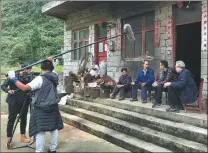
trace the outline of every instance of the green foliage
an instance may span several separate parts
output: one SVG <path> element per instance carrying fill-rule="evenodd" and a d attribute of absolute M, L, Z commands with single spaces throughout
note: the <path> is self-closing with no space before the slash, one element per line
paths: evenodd
<path fill-rule="evenodd" d="M 63 45 L 63 37 L 64 29 L 63 21 L 47 16 L 41 12 L 42 6 L 47 3 L 44 1 L 26 0 L 20 1 L 12 1 L 2 0 L 2 40 L 1 49 L 2 53 L 1 60 L 2 64 L 7 65 L 13 65 L 17 63 L 30 63 L 38 61 L 41 59 L 45 59 L 46 57 L 54 55 L 60 52 L 61 48 Z"/>

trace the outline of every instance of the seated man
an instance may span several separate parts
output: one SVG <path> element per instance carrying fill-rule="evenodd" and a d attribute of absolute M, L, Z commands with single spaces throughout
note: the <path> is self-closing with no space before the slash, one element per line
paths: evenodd
<path fill-rule="evenodd" d="M 194 81 L 192 73 L 189 70 L 185 69 L 185 63 L 182 61 L 177 61 L 175 67 L 178 74 L 179 72 L 179 77 L 178 81 L 170 82 L 166 82 L 164 85 L 164 87 L 168 88 L 168 99 L 170 104 L 170 108 L 166 109 L 166 111 L 171 112 L 179 112 L 181 105 L 181 101 L 183 105 L 184 104 L 188 104 L 196 102 L 198 98 L 198 92 L 197 87 Z"/>
<path fill-rule="evenodd" d="M 161 106 L 162 102 L 161 100 L 162 98 L 162 92 L 165 91 L 167 92 L 167 88 L 164 88 L 164 83 L 168 82 L 177 81 L 177 74 L 174 69 L 168 67 L 168 62 L 165 60 L 161 60 L 160 63 L 160 70 L 162 70 L 161 76 L 160 77 L 158 81 L 157 80 L 157 85 L 153 86 L 155 89 L 155 97 L 156 101 L 153 105 L 152 108 L 158 107 Z"/>
<path fill-rule="evenodd" d="M 146 59 L 143 63 L 143 70 L 140 70 L 138 73 L 138 75 L 134 83 L 133 81 L 131 84 L 133 86 L 132 89 L 132 97 L 131 101 L 138 101 L 137 96 L 138 91 L 136 90 L 141 89 L 141 91 L 142 89 L 141 94 L 142 103 L 146 103 L 147 101 L 147 91 L 150 90 L 151 90 L 152 86 L 153 81 L 154 83 L 154 72 L 153 70 L 149 68 L 149 63 Z"/>
<path fill-rule="evenodd" d="M 111 97 L 111 100 L 112 98 L 113 100 L 120 91 L 120 96 L 119 100 L 123 100 L 125 99 L 125 95 L 128 90 L 131 90 L 131 80 L 132 82 L 131 75 L 130 77 L 127 73 L 127 69 L 126 68 L 122 68 L 121 70 L 122 74 L 120 77 L 118 82 L 115 88 Z"/>

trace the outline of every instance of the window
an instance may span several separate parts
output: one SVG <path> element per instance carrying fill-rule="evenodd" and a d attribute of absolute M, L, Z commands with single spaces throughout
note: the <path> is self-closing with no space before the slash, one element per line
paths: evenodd
<path fill-rule="evenodd" d="M 146 54 L 150 56 L 154 56 L 154 27 L 155 15 L 153 14 L 147 14 L 147 15 L 135 17 L 130 19 L 124 20 L 124 24 L 126 23 L 130 24 L 134 32 L 135 37 L 136 39 L 135 43 L 133 43 L 131 44 L 126 36 L 123 37 L 123 54 L 125 58 L 136 58 Z"/>
<path fill-rule="evenodd" d="M 78 30 L 73 32 L 73 48 L 75 49 L 80 47 L 83 46 L 87 45 L 89 40 L 88 41 L 89 37 L 89 29 L 81 29 L 83 30 Z M 88 52 L 88 47 L 85 47 L 74 51 L 73 54 L 73 59 L 76 60 L 80 60 L 85 53 Z"/>

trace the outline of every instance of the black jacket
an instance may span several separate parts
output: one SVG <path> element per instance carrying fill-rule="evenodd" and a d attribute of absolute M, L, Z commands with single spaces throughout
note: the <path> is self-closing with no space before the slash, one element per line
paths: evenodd
<path fill-rule="evenodd" d="M 167 70 L 162 72 L 160 77 L 158 83 L 159 84 L 163 85 L 164 83 L 169 82 L 177 81 L 178 79 L 178 75 L 176 71 L 172 68 L 168 68 Z"/>
<path fill-rule="evenodd" d="M 179 80 L 175 82 L 172 82 L 171 87 L 178 89 L 181 91 L 181 95 L 180 98 L 182 103 L 185 104 L 194 103 L 198 98 L 198 90 L 196 85 L 194 81 L 194 77 L 192 73 L 188 70 L 187 69 L 183 69 L 179 74 Z"/>
<path fill-rule="evenodd" d="M 133 81 L 132 80 L 131 76 L 126 75 L 126 76 L 121 75 L 117 84 L 120 85 L 131 85 L 129 84 Z"/>
<path fill-rule="evenodd" d="M 8 93 L 6 100 L 7 103 L 10 104 L 14 104 L 16 102 L 21 102 L 23 103 L 25 99 L 26 93 L 27 92 L 20 91 L 14 83 L 9 79 L 7 79 L 7 81 L 6 79 L 2 85 L 1 84 L 1 88 L 4 92 Z M 9 94 L 8 91 L 10 90 L 14 90 L 17 91 L 13 94 Z"/>
<path fill-rule="evenodd" d="M 37 107 L 34 107 L 31 114 L 30 121 L 29 134 L 31 138 L 33 136 L 40 132 L 48 131 L 52 131 L 57 129 L 59 130 L 63 129 L 63 122 L 59 111 L 58 102 L 58 97 L 56 88 L 58 84 L 58 77 L 55 73 L 51 72 L 48 72 L 42 76 L 43 80 L 42 88 L 36 91 L 35 92 L 36 96 L 40 97 L 42 99 L 33 99 L 36 100 L 40 100 L 42 101 L 38 101 Z"/>

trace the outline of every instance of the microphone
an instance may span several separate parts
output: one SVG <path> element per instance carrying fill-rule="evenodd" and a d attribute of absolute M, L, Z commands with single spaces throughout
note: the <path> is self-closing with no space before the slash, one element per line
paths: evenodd
<path fill-rule="evenodd" d="M 114 37 L 107 38 L 103 40 L 102 41 L 110 39 L 111 39 L 121 36 L 126 35 L 128 39 L 131 42 L 129 43 L 133 43 L 136 39 L 135 39 L 133 31 L 130 25 L 131 24 L 125 24 L 123 28 L 124 33 L 120 35 L 112 36 Z M 76 50 L 78 50 L 85 47 L 89 47 L 90 46 L 98 43 L 101 42 L 101 40 L 97 40 L 99 41 L 93 42 L 93 43 L 82 46 L 75 49 L 72 49 L 58 54 L 52 57 L 54 59 L 67 53 L 72 52 Z M 47 61 L 47 59 L 39 61 L 27 66 L 20 69 L 14 72 L 18 72 L 25 69 L 36 65 L 41 63 L 45 61 Z M 6 76 L 8 76 L 7 74 Z"/>
<path fill-rule="evenodd" d="M 125 24 L 123 29 L 125 33 L 127 36 L 128 40 L 132 43 L 136 40 L 134 36 L 133 30 L 132 29 L 130 25 L 129 24 Z"/>

